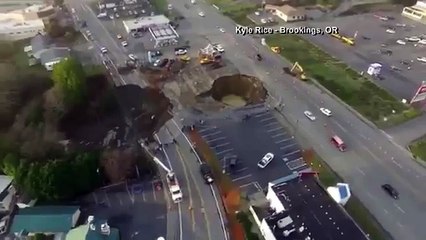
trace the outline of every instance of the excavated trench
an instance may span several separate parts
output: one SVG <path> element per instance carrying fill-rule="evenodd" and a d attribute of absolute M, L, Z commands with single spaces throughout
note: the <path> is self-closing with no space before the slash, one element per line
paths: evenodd
<path fill-rule="evenodd" d="M 253 104 L 264 102 L 266 98 L 267 94 L 267 90 L 263 86 L 262 82 L 258 78 L 251 76 L 236 74 L 237 75 L 225 76 L 221 77 L 215 80 L 211 89 L 209 92 L 210 96 L 215 100 L 229 106 L 234 107 L 240 107 L 248 105 Z"/>

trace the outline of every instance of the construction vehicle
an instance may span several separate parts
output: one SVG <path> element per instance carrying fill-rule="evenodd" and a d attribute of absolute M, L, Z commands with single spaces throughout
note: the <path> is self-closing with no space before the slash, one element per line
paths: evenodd
<path fill-rule="evenodd" d="M 295 76 L 299 78 L 299 79 L 304 81 L 308 79 L 307 78 L 301 65 L 297 62 L 295 62 L 290 70 L 290 73 Z"/>
<path fill-rule="evenodd" d="M 281 51 L 280 47 L 274 46 L 270 48 L 272 52 L 276 53 L 280 53 Z"/>
<path fill-rule="evenodd" d="M 357 34 L 355 33 L 356 34 L 352 37 L 348 37 L 343 35 L 332 33 L 333 34 L 329 34 L 333 37 L 341 41 L 346 44 L 351 45 L 349 46 L 354 46 L 355 44 L 355 39 Z"/>
<path fill-rule="evenodd" d="M 204 64 L 217 63 L 221 61 L 221 53 L 217 51 L 215 47 L 211 44 L 209 44 L 204 48 L 200 49 L 199 54 L 199 63 L 203 65 Z"/>
<path fill-rule="evenodd" d="M 183 55 L 182 57 L 181 55 L 179 59 L 184 62 L 188 62 L 192 59 L 187 55 Z"/>
<path fill-rule="evenodd" d="M 145 149 L 147 153 L 151 156 L 153 161 L 163 169 L 166 171 L 166 179 L 170 194 L 174 203 L 178 203 L 182 201 L 183 195 L 178 181 L 173 171 L 167 167 L 155 156 L 151 153 L 146 145 L 141 141 L 139 141 L 141 147 Z"/>

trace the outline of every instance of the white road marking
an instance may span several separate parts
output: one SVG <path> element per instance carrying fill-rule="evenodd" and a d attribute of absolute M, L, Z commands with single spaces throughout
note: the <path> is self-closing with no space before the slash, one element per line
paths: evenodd
<path fill-rule="evenodd" d="M 243 168 L 236 170 L 236 173 L 241 172 L 242 172 L 248 169 L 246 166 L 245 168 Z"/>
<path fill-rule="evenodd" d="M 397 162 L 398 161 L 392 160 L 392 162 L 400 168 L 402 169 L 402 165 Z"/>
<path fill-rule="evenodd" d="M 225 137 L 218 137 L 220 138 L 216 138 L 211 140 L 206 141 L 207 143 L 211 143 L 219 140 L 224 140 L 227 138 Z"/>
<path fill-rule="evenodd" d="M 249 174 L 247 175 L 233 179 L 232 180 L 233 182 L 238 181 L 243 179 L 248 178 L 252 176 L 253 175 Z"/>
<path fill-rule="evenodd" d="M 266 112 L 264 113 L 256 114 L 254 117 L 256 118 L 268 115 L 270 113 Z"/>
<path fill-rule="evenodd" d="M 279 123 L 275 121 L 264 125 L 265 126 L 270 126 L 279 124 Z"/>
<path fill-rule="evenodd" d="M 260 191 L 264 191 L 263 190 L 259 183 L 256 181 L 254 184 L 256 188 Z"/>
<path fill-rule="evenodd" d="M 395 203 L 394 202 L 394 206 L 400 211 L 405 214 L 406 213 L 400 206 Z"/>
<path fill-rule="evenodd" d="M 267 130 L 268 133 L 273 132 L 280 130 L 282 130 L 282 127 L 278 127 L 273 129 Z"/>
<path fill-rule="evenodd" d="M 359 168 L 357 168 L 357 169 L 361 174 L 365 176 L 366 175 L 364 171 Z"/>
<path fill-rule="evenodd" d="M 265 118 L 261 120 L 260 121 L 260 122 L 264 122 L 274 119 L 274 117 L 268 117 L 270 118 Z"/>
<path fill-rule="evenodd" d="M 297 145 L 295 142 L 294 144 L 288 145 L 281 147 L 280 148 L 281 150 L 289 148 Z"/>
<path fill-rule="evenodd" d="M 153 195 L 155 202 L 157 200 L 155 190 L 156 192 L 155 186 L 154 188 L 154 184 L 152 184 L 152 189 Z"/>
<path fill-rule="evenodd" d="M 342 128 L 340 129 L 346 133 L 348 132 L 341 124 L 336 121 L 332 121 L 340 128 Z"/>
<path fill-rule="evenodd" d="M 252 182 L 238 186 L 241 188 L 244 188 L 250 186 L 250 185 L 254 185 L 255 186 L 254 182 Z"/>
<path fill-rule="evenodd" d="M 382 210 L 387 214 L 388 214 L 388 211 L 385 209 Z"/>
<path fill-rule="evenodd" d="M 231 149 L 226 149 L 222 151 L 218 152 L 217 151 L 217 155 L 220 155 L 224 153 L 230 152 L 234 150 L 233 148 L 229 148 Z"/>
<path fill-rule="evenodd" d="M 221 131 L 216 131 L 218 132 L 211 133 L 204 135 L 201 136 L 203 137 L 208 137 L 222 133 Z"/>
<path fill-rule="evenodd" d="M 214 127 L 210 127 L 212 128 L 207 128 L 197 131 L 200 133 L 201 133 L 208 131 L 213 130 L 216 128 Z"/>
<path fill-rule="evenodd" d="M 231 144 L 228 142 L 214 146 L 214 148 L 217 148 L 229 145 Z"/>
<path fill-rule="evenodd" d="M 292 155 L 296 153 L 300 152 L 300 150 L 296 150 L 296 151 L 291 152 L 284 155 L 282 156 L 287 156 Z"/>
<path fill-rule="evenodd" d="M 142 198 L 145 203 L 146 201 L 146 197 L 144 191 L 142 191 Z"/>
<path fill-rule="evenodd" d="M 274 142 L 277 144 L 288 141 L 293 140 L 293 138 L 286 138 L 288 139 L 284 139 L 277 141 Z"/>
<path fill-rule="evenodd" d="M 276 138 L 277 137 L 286 135 L 286 133 L 282 132 L 283 133 L 279 133 L 277 134 L 272 136 L 272 138 Z"/>

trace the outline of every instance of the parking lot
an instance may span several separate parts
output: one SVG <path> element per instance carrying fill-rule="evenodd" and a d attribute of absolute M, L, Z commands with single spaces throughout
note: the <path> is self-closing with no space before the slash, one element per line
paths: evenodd
<path fill-rule="evenodd" d="M 233 158 L 237 158 L 238 162 L 231 176 L 232 180 L 244 191 L 248 193 L 259 191 L 266 187 L 269 182 L 288 175 L 295 171 L 299 171 L 308 168 L 302 158 L 302 152 L 292 135 L 288 133 L 272 115 L 265 106 L 260 106 L 255 109 L 250 107 L 237 110 L 237 116 L 248 115 L 249 117 L 243 120 L 239 117 L 231 117 L 224 119 L 209 119 L 195 126 L 198 131 L 209 145 L 215 152 L 222 165 L 225 172 L 229 172 L 228 169 L 229 160 Z M 273 153 L 275 156 L 271 163 L 264 169 L 257 168 L 257 164 L 267 152 Z"/>
<path fill-rule="evenodd" d="M 426 64 L 417 60 L 417 57 L 426 57 L 426 45 L 410 42 L 406 40 L 407 37 L 416 36 L 420 37 L 426 33 L 426 26 L 401 16 L 399 12 L 376 12 L 372 13 L 335 18 L 335 20 L 327 22 L 311 22 L 308 24 L 317 27 L 335 26 L 339 27 L 340 34 L 350 37 L 356 36 L 355 46 L 349 46 L 330 36 L 306 36 L 309 40 L 318 45 L 335 57 L 341 59 L 359 71 L 366 71 L 370 63 L 380 63 L 383 65 L 382 72 L 385 80 L 376 82 L 398 97 L 403 98 L 411 98 L 415 91 L 419 86 L 426 72 Z M 397 40 L 401 40 L 406 44 L 398 44 Z M 392 29 L 395 33 L 387 32 L 388 29 Z M 383 17 L 388 17 L 388 20 L 383 20 Z M 385 54 L 389 50 L 391 54 Z"/>
<path fill-rule="evenodd" d="M 122 239 L 153 239 L 166 233 L 166 215 L 167 209 L 163 190 L 156 189 L 156 185 L 157 181 L 147 181 L 143 182 L 138 182 L 131 184 L 124 183 L 106 187 L 98 190 L 88 195 L 82 199 L 81 208 L 83 217 L 87 219 L 87 216 L 92 215 L 99 219 L 107 219 L 110 226 L 119 228 Z M 146 217 L 147 215 L 151 216 L 148 220 Z"/>

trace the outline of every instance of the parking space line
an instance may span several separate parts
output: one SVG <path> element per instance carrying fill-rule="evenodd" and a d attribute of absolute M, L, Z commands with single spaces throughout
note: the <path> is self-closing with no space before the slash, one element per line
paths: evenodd
<path fill-rule="evenodd" d="M 217 148 L 229 145 L 231 144 L 229 142 L 225 142 L 227 143 L 220 144 L 213 147 L 213 148 Z"/>
<path fill-rule="evenodd" d="M 293 140 L 293 138 L 286 138 L 288 139 L 284 139 L 277 141 L 274 142 L 277 144 L 288 141 Z"/>
<path fill-rule="evenodd" d="M 155 187 L 153 183 L 151 183 L 152 187 L 153 196 L 155 201 L 157 200 L 155 191 L 156 191 Z"/>
<path fill-rule="evenodd" d="M 282 127 L 275 127 L 277 128 L 267 130 L 268 133 L 278 131 L 278 130 L 282 130 Z"/>
<path fill-rule="evenodd" d="M 293 143 L 293 144 L 282 146 L 284 147 L 280 147 L 281 150 L 289 148 L 297 145 L 297 143 Z"/>
<path fill-rule="evenodd" d="M 263 126 L 270 126 L 274 125 L 279 124 L 277 121 L 273 121 L 275 122 L 268 123 Z"/>
<path fill-rule="evenodd" d="M 103 191 L 105 196 L 105 200 L 107 201 L 107 205 L 111 207 L 111 202 L 106 191 Z"/>
<path fill-rule="evenodd" d="M 242 168 L 235 171 L 236 173 L 241 172 L 242 172 L 248 169 L 247 167 L 243 168 Z"/>
<path fill-rule="evenodd" d="M 270 114 L 267 112 L 263 112 L 265 113 L 256 114 L 254 117 L 256 118 L 264 116 Z"/>
<path fill-rule="evenodd" d="M 205 128 L 198 131 L 200 133 L 201 133 L 212 130 L 216 129 L 216 127 L 212 127 L 208 128 Z"/>
<path fill-rule="evenodd" d="M 235 150 L 232 148 L 228 149 L 226 149 L 222 151 L 218 152 L 217 151 L 217 155 L 221 155 L 221 154 L 233 151 Z"/>
<path fill-rule="evenodd" d="M 264 122 L 274 119 L 274 117 L 268 117 L 270 118 L 265 118 L 261 120 L 260 121 L 260 122 Z"/>
<path fill-rule="evenodd" d="M 219 160 L 221 161 L 225 161 L 227 159 L 231 159 L 237 157 L 237 155 L 233 154 L 235 155 L 230 155 L 224 156 L 224 157 Z"/>
<path fill-rule="evenodd" d="M 142 198 L 145 203 L 146 201 L 146 197 L 144 191 L 142 191 Z"/>
<path fill-rule="evenodd" d="M 120 206 L 124 205 L 123 204 L 123 202 L 121 198 L 119 193 L 116 194 L 116 195 L 119 201 Z"/>
<path fill-rule="evenodd" d="M 251 185 L 254 185 L 255 186 L 254 182 L 252 182 L 238 186 L 241 188 L 247 187 Z"/>
<path fill-rule="evenodd" d="M 225 140 L 227 138 L 225 137 L 220 137 L 210 140 L 208 140 L 207 143 L 210 143 L 221 140 Z"/>
<path fill-rule="evenodd" d="M 292 155 L 296 153 L 300 152 L 300 150 L 296 150 L 296 151 L 291 152 L 284 155 L 282 156 L 287 156 Z"/>
<path fill-rule="evenodd" d="M 286 133 L 284 132 L 280 133 L 277 134 L 272 136 L 272 138 L 276 138 L 277 137 L 286 135 Z"/>
<path fill-rule="evenodd" d="M 247 175 L 233 179 L 232 180 L 233 182 L 238 181 L 243 179 L 248 178 L 252 176 L 253 175 L 249 174 Z"/>
<path fill-rule="evenodd" d="M 221 131 L 217 131 L 217 132 L 210 133 L 205 135 L 201 134 L 202 137 L 204 138 L 208 137 L 222 133 Z"/>
<path fill-rule="evenodd" d="M 93 197 L 95 203 L 98 204 L 98 201 L 97 196 L 95 192 L 92 193 Z"/>
<path fill-rule="evenodd" d="M 257 182 L 258 181 L 254 182 L 255 187 L 261 192 L 262 190 L 263 192 L 263 190 L 259 183 Z"/>

